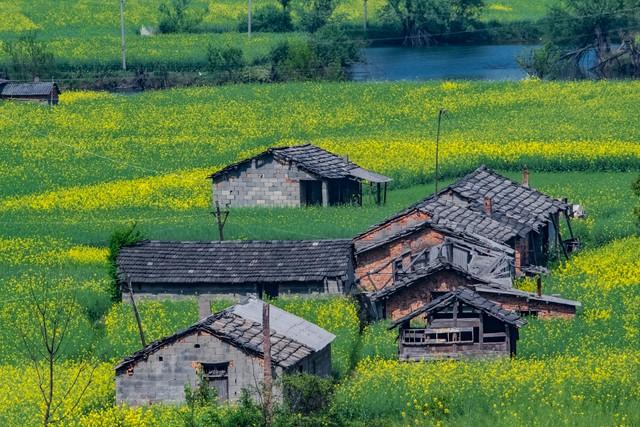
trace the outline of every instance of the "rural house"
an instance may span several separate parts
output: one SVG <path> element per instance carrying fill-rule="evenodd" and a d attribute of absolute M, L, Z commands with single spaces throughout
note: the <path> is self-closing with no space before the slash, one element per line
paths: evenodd
<path fill-rule="evenodd" d="M 356 257 L 356 282 L 363 296 L 362 301 L 367 307 L 368 314 L 375 319 L 386 318 L 395 320 L 415 310 L 441 295 L 461 287 L 473 289 L 483 296 L 501 304 L 505 308 L 524 314 L 550 318 L 557 317 L 573 317 L 580 302 L 542 294 L 541 284 L 536 293 L 527 292 L 513 288 L 514 264 L 514 250 L 484 237 L 448 228 L 427 220 L 414 226 L 396 230 L 397 224 L 391 223 L 377 230 L 377 234 L 365 233 L 365 238 L 356 237 L 355 243 Z M 507 231 L 496 228 L 496 235 Z M 484 223 L 494 221 L 485 217 Z"/>
<path fill-rule="evenodd" d="M 5 81 L 0 81 L 0 99 L 20 101 L 29 101 L 49 104 L 50 105 L 54 105 L 58 104 L 60 91 L 56 83 L 52 82 L 40 82 L 38 81 L 30 83 L 16 83 L 4 80 Z"/>
<path fill-rule="evenodd" d="M 145 241 L 122 248 L 117 260 L 117 272 L 124 300 L 130 283 L 134 293 L 139 297 L 177 298 L 183 296 L 197 296 L 205 303 L 212 296 L 235 298 L 248 295 L 275 297 L 284 294 L 308 295 L 313 294 L 338 294 L 350 292 L 354 282 L 352 243 L 348 240 L 317 240 L 310 241 Z"/>
<path fill-rule="evenodd" d="M 563 241 L 560 232 L 560 214 L 565 217 L 570 231 L 570 205 L 528 187 L 528 170 L 523 172 L 523 184 L 518 184 L 483 166 L 455 183 L 401 212 L 374 226 L 354 239 L 358 258 L 362 258 L 368 247 L 373 247 L 375 243 L 393 240 L 397 236 L 413 233 L 413 238 L 418 239 L 433 226 L 444 226 L 459 232 L 477 235 L 514 249 L 514 267 L 517 275 L 539 271 L 538 267 L 546 264 L 549 253 L 555 250 L 566 252 L 577 247 L 577 240 L 573 238 Z"/>
<path fill-rule="evenodd" d="M 399 360 L 414 361 L 444 359 L 477 358 L 504 356 L 512 356 L 516 354 L 516 343 L 519 337 L 518 329 L 527 323 L 519 314 L 506 310 L 499 305 L 466 288 L 460 288 L 443 295 L 420 308 L 395 321 L 390 328 L 399 327 L 398 346 Z"/>
<path fill-rule="evenodd" d="M 255 298 L 250 299 L 207 317 L 186 329 L 152 343 L 120 362 L 116 367 L 116 402 L 133 406 L 157 403 L 181 403 L 185 400 L 184 389 L 187 384 L 194 389 L 200 379 L 217 392 L 218 400 L 234 402 L 240 398 L 242 390 L 247 390 L 255 399 L 260 389 L 264 366 L 263 340 L 264 332 L 262 321 L 263 302 Z M 280 399 L 282 392 L 278 379 L 285 373 L 307 373 L 327 377 L 331 372 L 331 344 L 335 336 L 314 324 L 276 307 L 269 306 L 269 320 L 274 396 Z"/>
<path fill-rule="evenodd" d="M 328 206 L 352 203 L 362 205 L 363 191 L 363 182 L 375 187 L 375 196 L 377 204 L 385 204 L 386 198 L 387 184 L 391 179 L 360 167 L 345 158 L 336 155 L 310 144 L 296 146 L 271 148 L 253 157 L 230 165 L 211 175 L 213 199 L 214 203 L 236 207 L 262 206 L 267 207 L 294 207 L 316 205 Z"/>

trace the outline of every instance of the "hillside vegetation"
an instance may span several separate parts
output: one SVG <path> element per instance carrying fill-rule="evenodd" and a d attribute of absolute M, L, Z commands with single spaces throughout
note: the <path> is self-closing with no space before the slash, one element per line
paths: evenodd
<path fill-rule="evenodd" d="M 114 407 L 113 367 L 116 361 L 137 348 L 137 328 L 128 305 L 110 303 L 106 242 L 114 229 L 136 222 L 146 237 L 157 239 L 217 239 L 210 211 L 210 185 L 205 176 L 224 165 L 274 145 L 313 142 L 395 179 L 388 206 L 380 207 L 365 199 L 365 206 L 298 209 L 233 209 L 224 232 L 231 239 L 289 239 L 349 237 L 432 192 L 436 110 L 443 105 L 451 112 L 443 124 L 441 159 L 447 182 L 485 162 L 518 181 L 524 163 L 530 168 L 532 186 L 583 205 L 589 216 L 574 223 L 586 249 L 570 262 L 558 264 L 544 281 L 544 291 L 580 300 L 584 307 L 574 321 L 531 321 L 523 330 L 516 360 L 404 365 L 394 361 L 395 337 L 381 323 L 368 326 L 360 333 L 354 302 L 344 297 L 308 301 L 283 298 L 276 303 L 319 324 L 338 335 L 334 348 L 334 373 L 339 384 L 323 421 L 356 425 L 530 425 L 534 411 L 537 425 L 635 425 L 640 423 L 638 302 L 640 298 L 640 244 L 631 213 L 636 201 L 630 187 L 640 168 L 639 128 L 633 116 L 640 92 L 635 82 L 544 83 L 529 81 L 520 83 L 308 84 L 183 89 L 124 96 L 93 92 L 65 92 L 56 108 L 4 102 L 0 104 L 0 291 L 0 425 L 37 425 L 41 414 L 37 375 L 19 348 L 20 338 L 14 326 L 26 324 L 30 315 L 24 305 L 30 286 L 44 284 L 74 315 L 57 386 L 72 383 L 76 366 L 86 360 L 98 366 L 80 406 L 73 407 L 73 394 L 61 406 L 70 416 L 64 425 L 107 426 L 183 425 L 188 409 L 157 406 L 147 409 Z M 192 323 L 197 317 L 196 301 L 140 303 L 142 320 L 149 340 L 159 338 Z M 235 412 L 221 407 L 215 413 L 228 421 Z M 214 308 L 224 307 L 228 301 L 217 301 Z"/>

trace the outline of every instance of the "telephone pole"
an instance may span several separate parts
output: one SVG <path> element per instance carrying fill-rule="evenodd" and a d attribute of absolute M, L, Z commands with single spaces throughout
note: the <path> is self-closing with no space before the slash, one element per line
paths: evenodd
<path fill-rule="evenodd" d="M 248 36 L 249 40 L 251 38 L 252 28 L 252 0 L 248 0 Z"/>
<path fill-rule="evenodd" d="M 224 211 L 221 211 L 218 201 L 215 201 L 215 209 L 213 214 L 216 218 L 219 234 L 219 240 L 222 241 L 224 240 L 224 236 L 223 232 L 226 221 L 230 212 L 227 205 Z"/>
<path fill-rule="evenodd" d="M 126 52 L 125 31 L 124 10 L 124 6 L 125 0 L 120 0 L 120 16 L 121 36 L 121 40 L 122 62 L 122 69 L 126 72 Z"/>
<path fill-rule="evenodd" d="M 263 331 L 263 351 L 264 373 L 263 382 L 264 388 L 263 405 L 264 417 L 266 425 L 270 425 L 272 416 L 272 390 L 271 353 L 270 330 L 270 326 L 269 322 L 270 318 L 270 305 L 266 302 L 263 301 L 263 311 L 262 315 Z"/>
<path fill-rule="evenodd" d="M 144 334 L 140 316 L 135 302 L 131 282 L 130 276 L 127 275 L 127 279 L 129 291 L 129 294 L 131 301 L 132 306 L 138 327 L 141 341 L 142 347 L 146 347 L 146 342 Z"/>
<path fill-rule="evenodd" d="M 440 108 L 438 114 L 437 132 L 436 139 L 435 162 L 435 192 L 438 193 L 439 175 L 439 145 L 441 125 L 442 117 L 448 113 L 444 108 Z"/>

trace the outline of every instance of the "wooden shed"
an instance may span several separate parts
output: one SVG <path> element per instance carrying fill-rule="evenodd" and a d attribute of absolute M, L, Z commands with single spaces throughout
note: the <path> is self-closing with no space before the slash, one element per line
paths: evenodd
<path fill-rule="evenodd" d="M 296 146 L 271 148 L 255 156 L 230 165 L 211 175 L 213 202 L 234 207 L 249 207 L 253 206 L 272 207 L 293 207 L 319 205 L 324 206 L 348 204 L 363 205 L 363 184 L 368 184 L 372 187 L 375 200 L 378 204 L 385 204 L 387 184 L 392 179 L 365 169 L 352 162 L 346 157 L 342 157 L 310 144 Z"/>
<path fill-rule="evenodd" d="M 516 344 L 519 336 L 518 329 L 527 323 L 519 314 L 504 309 L 499 305 L 466 288 L 461 288 L 443 295 L 393 323 L 391 328 L 399 327 L 398 348 L 398 355 L 401 360 L 410 361 L 511 356 L 516 355 Z"/>
<path fill-rule="evenodd" d="M 43 82 L 19 83 L 8 81 L 3 82 L 5 83 L 0 82 L 0 99 L 19 101 L 24 101 L 37 102 L 52 105 L 58 104 L 59 100 L 59 96 L 61 92 L 57 84 L 53 82 Z"/>
<path fill-rule="evenodd" d="M 182 403 L 185 399 L 185 385 L 192 387 L 204 385 L 214 389 L 221 402 L 236 402 L 245 389 L 254 398 L 259 398 L 264 372 L 264 329 L 262 324 L 263 302 L 255 298 L 249 298 L 241 303 L 209 316 L 186 329 L 152 343 L 123 360 L 115 367 L 116 379 L 116 402 L 133 406 L 160 403 Z M 281 397 L 282 391 L 279 380 L 285 373 L 304 373 L 326 376 L 331 375 L 331 344 L 335 336 L 316 325 L 274 306 L 269 306 L 269 333 L 271 345 L 272 374 L 275 398 Z M 198 384 L 200 377 L 205 384 Z"/>

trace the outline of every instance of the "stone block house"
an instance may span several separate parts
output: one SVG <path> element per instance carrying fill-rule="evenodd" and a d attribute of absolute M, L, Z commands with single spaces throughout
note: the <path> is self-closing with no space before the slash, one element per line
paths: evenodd
<path fill-rule="evenodd" d="M 271 148 L 255 156 L 230 165 L 214 173 L 209 177 L 212 181 L 212 200 L 224 206 L 239 207 L 294 207 L 316 205 L 362 204 L 363 190 L 363 183 L 374 184 L 377 203 L 386 202 L 386 188 L 391 179 L 360 167 L 346 158 L 338 156 L 311 144 L 296 146 Z"/>
<path fill-rule="evenodd" d="M 123 291 L 123 300 L 128 299 L 129 283 L 137 298 L 178 298 L 186 296 L 197 296 L 203 305 L 204 314 L 209 300 L 214 297 L 237 299 L 249 295 L 275 297 L 289 294 L 302 295 L 350 293 L 355 280 L 352 244 L 350 240 L 337 240 L 295 241 L 144 241 L 121 249 L 117 261 L 118 280 Z"/>
<path fill-rule="evenodd" d="M 44 82 L 20 83 L 4 80 L 0 80 L 0 99 L 19 101 L 26 101 L 37 102 L 50 105 L 54 105 L 58 104 L 59 100 L 60 91 L 57 84 L 53 82 Z"/>
<path fill-rule="evenodd" d="M 255 298 L 249 298 L 243 302 L 209 316 L 180 332 L 152 343 L 123 360 L 115 367 L 116 379 L 116 402 L 134 406 L 158 403 L 182 403 L 185 399 L 184 389 L 186 384 L 193 388 L 202 385 L 215 389 L 220 402 L 236 402 L 244 389 L 255 399 L 261 388 L 265 370 L 263 347 L 264 328 L 262 324 L 263 302 Z M 276 307 L 269 306 L 269 333 L 271 345 L 272 373 L 274 380 L 274 395 L 278 400 L 283 395 L 279 379 L 286 373 L 306 373 L 324 376 L 331 375 L 331 344 L 335 336 L 314 324 Z"/>
<path fill-rule="evenodd" d="M 516 355 L 516 344 L 519 337 L 518 329 L 527 323 L 519 314 L 512 312 L 466 288 L 460 288 L 454 291 L 446 293 L 420 308 L 395 321 L 390 328 L 399 328 L 398 345 L 399 360 L 412 361 L 447 359 L 502 357 Z"/>

